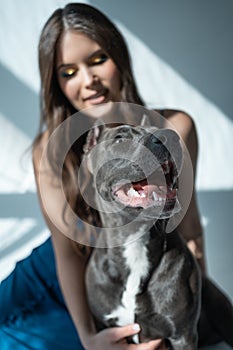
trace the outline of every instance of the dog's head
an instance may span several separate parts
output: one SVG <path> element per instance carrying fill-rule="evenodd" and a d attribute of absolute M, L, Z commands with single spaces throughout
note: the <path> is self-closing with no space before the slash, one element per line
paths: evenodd
<path fill-rule="evenodd" d="M 179 210 L 178 199 L 178 178 L 182 163 L 182 151 L 178 134 L 169 129 L 159 129 L 150 126 L 112 125 L 108 126 L 104 124 L 98 123 L 89 131 L 84 149 L 84 158 L 86 158 L 88 169 L 93 175 L 97 192 L 100 200 L 97 199 L 97 206 L 101 211 L 108 210 L 108 206 L 115 207 L 118 212 L 121 209 L 121 215 L 134 216 L 143 211 L 143 218 L 156 219 L 161 219 L 168 218 Z"/>

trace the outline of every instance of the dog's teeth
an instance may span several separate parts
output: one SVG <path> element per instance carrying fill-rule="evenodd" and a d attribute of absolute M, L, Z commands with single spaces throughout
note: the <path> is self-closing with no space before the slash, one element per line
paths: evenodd
<path fill-rule="evenodd" d="M 127 192 L 127 195 L 131 197 L 134 196 L 136 191 L 131 187 Z"/>
<path fill-rule="evenodd" d="M 166 198 L 158 196 L 156 192 L 154 190 L 153 193 L 152 193 L 154 201 L 159 201 L 159 202 L 167 200 L 166 199 Z"/>
<path fill-rule="evenodd" d="M 141 196 L 138 192 L 133 189 L 133 187 L 131 187 L 129 191 L 127 193 L 128 196 L 133 197 L 141 197 Z"/>
<path fill-rule="evenodd" d="M 156 193 L 157 192 L 153 191 L 153 197 L 154 201 L 157 201 L 159 198 Z"/>
<path fill-rule="evenodd" d="M 135 193 L 135 197 L 141 197 L 141 196 L 136 190 Z"/>

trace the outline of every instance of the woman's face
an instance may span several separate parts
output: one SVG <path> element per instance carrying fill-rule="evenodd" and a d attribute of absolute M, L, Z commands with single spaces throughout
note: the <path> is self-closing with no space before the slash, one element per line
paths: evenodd
<path fill-rule="evenodd" d="M 66 97 L 75 108 L 79 110 L 96 105 L 111 101 L 114 102 L 120 101 L 120 74 L 115 64 L 112 59 L 108 57 L 101 47 L 94 41 L 83 34 L 73 31 L 66 31 L 62 37 L 58 48 L 56 65 L 58 80 L 61 89 Z"/>

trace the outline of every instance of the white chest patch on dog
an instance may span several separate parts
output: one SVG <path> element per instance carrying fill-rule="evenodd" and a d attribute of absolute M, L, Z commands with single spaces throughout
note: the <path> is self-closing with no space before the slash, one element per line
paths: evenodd
<path fill-rule="evenodd" d="M 147 255 L 147 249 L 144 244 L 144 236 L 132 242 L 132 235 L 127 239 L 131 242 L 125 245 L 123 255 L 125 259 L 126 268 L 130 271 L 125 285 L 125 289 L 122 295 L 121 304 L 114 310 L 109 314 L 105 316 L 106 319 L 117 318 L 117 322 L 116 323 L 120 326 L 126 325 L 135 322 L 136 296 L 140 291 L 140 283 L 142 278 L 147 276 L 149 269 L 149 263 Z"/>

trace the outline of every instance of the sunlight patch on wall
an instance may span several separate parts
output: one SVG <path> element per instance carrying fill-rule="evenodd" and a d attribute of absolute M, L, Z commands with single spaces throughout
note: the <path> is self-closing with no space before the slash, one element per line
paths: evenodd
<path fill-rule="evenodd" d="M 32 166 L 31 155 L 31 151 L 27 149 L 31 146 L 31 142 L 30 138 L 17 128 L 8 120 L 0 114 L 0 138 L 1 142 L 4 146 L 4 148 L 1 152 L 0 161 L 0 193 L 24 193 L 28 191 L 35 191 L 35 184 Z"/>

